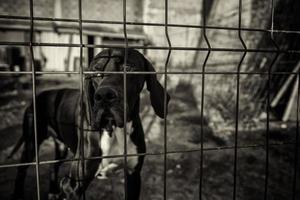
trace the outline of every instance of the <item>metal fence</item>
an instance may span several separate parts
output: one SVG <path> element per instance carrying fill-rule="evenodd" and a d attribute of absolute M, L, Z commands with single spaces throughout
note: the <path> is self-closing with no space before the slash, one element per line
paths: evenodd
<path fill-rule="evenodd" d="M 248 148 L 258 148 L 265 147 L 266 153 L 264 196 L 264 200 L 268 199 L 269 169 L 269 147 L 272 146 L 288 144 L 295 145 L 295 157 L 293 183 L 293 200 L 296 199 L 297 176 L 299 143 L 299 106 L 297 100 L 297 116 L 296 137 L 294 142 L 286 143 L 270 143 L 270 92 L 271 84 L 270 77 L 274 74 L 282 75 L 287 74 L 293 74 L 299 78 L 299 72 L 271 72 L 273 67 L 280 54 L 300 54 L 300 50 L 281 49 L 274 39 L 274 33 L 293 33 L 293 31 L 283 30 L 274 30 L 274 0 L 270 0 L 271 10 L 271 25 L 270 29 L 243 28 L 241 23 L 242 13 L 242 0 L 237 0 L 239 4 L 238 9 L 238 27 L 232 27 L 210 26 L 206 25 L 206 0 L 199 1 L 202 5 L 202 10 L 201 15 L 203 19 L 201 24 L 197 25 L 169 24 L 168 18 L 168 0 L 165 0 L 164 19 L 164 23 L 149 23 L 131 22 L 127 21 L 126 10 L 126 0 L 122 0 L 123 6 L 123 21 L 82 20 L 82 0 L 78 0 L 78 19 L 53 18 L 41 17 L 34 17 L 33 6 L 33 0 L 29 0 L 30 17 L 6 15 L 0 15 L 0 19 L 30 20 L 30 42 L 0 42 L 0 45 L 11 46 L 24 46 L 30 48 L 30 61 L 31 71 L 11 72 L 13 71 L 1 71 L 0 74 L 28 74 L 32 76 L 33 106 L 35 148 L 36 162 L 13 164 L 1 164 L 0 168 L 16 167 L 21 166 L 35 166 L 36 171 L 37 199 L 41 199 L 40 190 L 40 165 L 51 164 L 65 162 L 80 161 L 84 165 L 84 160 L 92 159 L 117 158 L 115 157 L 124 158 L 124 174 L 125 182 L 124 186 L 125 196 L 127 200 L 126 187 L 126 170 L 127 157 L 133 156 L 150 155 L 163 155 L 164 160 L 163 183 L 163 199 L 167 199 L 167 155 L 175 153 L 199 152 L 200 159 L 199 194 L 199 200 L 203 197 L 202 191 L 203 185 L 203 157 L 204 151 L 230 149 L 234 151 L 233 194 L 233 199 L 237 198 L 237 184 L 238 150 Z M 37 140 L 36 97 L 36 74 L 79 74 L 81 100 L 80 103 L 82 109 L 83 105 L 84 79 L 87 75 L 103 73 L 108 74 L 123 74 L 124 78 L 124 93 L 126 94 L 126 76 L 129 74 L 160 74 L 164 75 L 164 87 L 168 89 L 167 80 L 167 76 L 174 74 L 202 74 L 201 110 L 201 143 L 199 149 L 176 151 L 168 151 L 167 142 L 168 133 L 167 130 L 167 92 L 164 93 L 164 148 L 162 152 L 157 153 L 127 154 L 126 137 L 124 137 L 124 155 L 89 157 L 84 157 L 83 148 L 81 144 L 81 154 L 80 158 L 40 161 L 39 156 Z M 235 133 L 234 140 L 234 145 L 218 147 L 204 148 L 203 141 L 204 123 L 203 111 L 205 99 L 205 74 L 232 74 L 237 76 L 236 93 Z M 266 136 L 264 145 L 239 145 L 238 137 L 239 131 L 239 120 L 240 74 L 262 74 L 267 75 L 267 105 Z M 168 51 L 163 71 L 151 72 L 128 72 L 125 67 L 123 72 L 105 72 L 85 71 L 83 65 L 83 48 L 125 48 L 125 54 L 124 65 L 127 64 L 128 55 L 127 48 L 141 49 L 164 50 Z M 36 71 L 34 64 L 34 53 L 33 49 L 35 46 L 64 47 L 80 47 L 80 68 L 79 72 L 67 71 L 55 72 L 57 71 Z M 76 22 L 79 26 L 80 43 L 76 44 L 62 43 L 42 43 L 34 42 L 34 21 L 61 22 Z M 123 25 L 124 45 L 101 45 L 87 44 L 83 43 L 83 23 L 102 24 L 110 24 Z M 168 46 L 129 46 L 127 35 L 127 27 L 132 25 L 164 27 Z M 173 50 L 188 51 L 207 52 L 206 56 L 202 65 L 202 71 L 186 72 L 168 71 L 169 60 Z M 173 46 L 169 36 L 169 27 L 179 27 L 201 29 L 207 47 L 179 47 Z M 238 52 L 242 53 L 236 72 L 206 72 L 206 65 L 211 53 L 215 51 L 224 52 Z M 206 29 L 213 29 L 237 31 L 239 40 L 243 48 L 212 48 L 209 40 L 206 34 Z M 240 72 L 241 67 L 248 52 L 263 53 L 276 53 L 270 65 L 267 72 Z M 267 49 L 247 48 L 242 36 L 242 32 L 259 32 L 268 34 L 274 46 L 274 49 Z M 126 124 L 126 96 L 124 94 L 124 124 Z M 81 116 L 80 131 L 80 137 L 83 138 L 83 119 Z M 300 95 L 299 83 L 298 88 L 298 100 Z M 126 126 L 124 126 L 124 134 L 126 134 Z M 84 115 L 81 109 L 80 116 Z M 294 31 L 297 35 L 300 32 Z"/>

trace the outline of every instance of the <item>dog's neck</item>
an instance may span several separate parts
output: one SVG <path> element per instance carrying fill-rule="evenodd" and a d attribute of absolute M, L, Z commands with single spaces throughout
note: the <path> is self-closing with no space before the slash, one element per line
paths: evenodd
<path fill-rule="evenodd" d="M 135 119 L 139 118 L 140 102 L 140 97 L 139 95 L 134 105 L 130 115 L 129 114 L 129 119 L 131 122 L 132 120 L 134 124 Z"/>
<path fill-rule="evenodd" d="M 102 132 L 100 141 L 99 145 L 102 152 L 102 156 L 114 156 L 123 155 L 125 149 L 124 145 L 125 139 L 124 135 L 126 135 L 126 144 L 126 148 L 127 154 L 137 154 L 137 148 L 130 138 L 130 136 L 134 131 L 133 121 L 131 121 L 126 123 L 126 134 L 125 133 L 124 128 L 115 128 L 111 134 L 105 130 Z M 95 176 L 101 179 L 111 175 L 115 171 L 123 167 L 124 157 L 118 157 L 116 158 L 103 158 L 101 163 Z M 127 157 L 127 165 L 129 173 L 133 171 L 138 162 L 136 155 L 135 156 Z"/>

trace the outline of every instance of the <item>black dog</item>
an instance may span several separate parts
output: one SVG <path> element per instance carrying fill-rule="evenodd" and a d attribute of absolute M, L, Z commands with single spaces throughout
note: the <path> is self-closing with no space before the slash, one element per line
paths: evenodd
<path fill-rule="evenodd" d="M 89 71 L 99 71 L 100 76 L 92 76 L 86 77 L 83 101 L 83 119 L 80 118 L 80 91 L 73 89 L 61 89 L 45 91 L 38 95 L 36 100 L 37 137 L 39 146 L 47 138 L 52 135 L 55 140 L 55 159 L 64 159 L 67 154 L 66 148 L 60 148 L 59 142 L 63 143 L 75 154 L 75 158 L 80 158 L 80 144 L 83 144 L 84 157 L 106 156 L 110 158 L 85 160 L 83 166 L 81 160 L 72 162 L 70 174 L 61 180 L 59 189 L 57 182 L 57 174 L 61 163 L 55 163 L 50 183 L 50 193 L 66 199 L 79 199 L 95 176 L 99 178 L 106 178 L 114 171 L 123 167 L 124 158 L 109 155 L 124 155 L 124 125 L 126 127 L 127 154 L 145 153 L 146 149 L 143 130 L 139 114 L 140 93 L 143 88 L 145 81 L 150 94 L 151 104 L 158 117 L 164 118 L 164 89 L 158 81 L 155 74 L 126 74 L 126 115 L 127 123 L 124 124 L 124 75 L 120 73 L 100 73 L 104 72 L 123 72 L 125 49 L 105 49 L 94 58 L 89 67 Z M 34 161 L 35 151 L 33 120 L 33 110 L 32 105 L 26 109 L 23 124 L 23 134 L 13 151 L 13 155 L 24 141 L 24 149 L 20 162 L 30 162 Z M 140 173 L 145 156 L 128 156 L 127 161 L 127 192 L 129 200 L 135 200 L 139 199 L 141 183 Z M 154 68 L 146 58 L 136 50 L 128 49 L 128 57 L 126 71 L 136 71 L 155 72 Z M 27 166 L 19 166 L 13 195 L 13 199 L 22 199 Z M 84 133 L 83 142 L 80 138 L 79 124 L 83 121 Z M 53 130 L 51 135 L 47 130 L 49 126 Z M 167 103 L 169 100 L 169 95 L 167 95 Z"/>

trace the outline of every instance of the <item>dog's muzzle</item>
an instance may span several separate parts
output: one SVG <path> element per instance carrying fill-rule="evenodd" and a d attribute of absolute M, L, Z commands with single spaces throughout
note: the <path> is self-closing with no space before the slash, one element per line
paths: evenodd
<path fill-rule="evenodd" d="M 105 86 L 103 87 L 101 87 L 98 89 L 97 90 L 94 97 L 96 102 L 101 103 L 109 104 L 113 103 L 119 99 L 118 96 L 119 96 L 116 90 L 112 89 L 111 87 Z"/>
<path fill-rule="evenodd" d="M 95 105 L 93 109 L 94 117 L 93 123 L 92 124 L 93 128 L 100 131 L 104 129 L 109 132 L 112 132 L 113 130 L 116 126 L 121 127 L 123 126 L 123 119 L 122 115 L 123 115 L 122 111 L 122 107 L 119 95 L 118 94 L 115 90 L 109 87 L 100 87 L 96 92 L 94 97 L 95 101 Z"/>
<path fill-rule="evenodd" d="M 100 123 L 100 130 L 105 130 L 110 134 L 112 133 L 116 126 L 116 122 L 113 116 L 110 112 L 106 112 L 108 113 L 104 113 L 102 116 L 99 125 Z"/>

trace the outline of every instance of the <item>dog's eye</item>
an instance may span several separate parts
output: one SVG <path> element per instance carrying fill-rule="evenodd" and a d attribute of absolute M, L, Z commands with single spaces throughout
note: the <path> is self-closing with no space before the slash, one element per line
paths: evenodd
<path fill-rule="evenodd" d="M 127 64 L 126 66 L 124 65 L 122 65 L 121 70 L 124 71 L 124 67 L 126 71 L 133 71 L 133 67 L 131 67 L 131 66 Z"/>
<path fill-rule="evenodd" d="M 98 73 L 94 76 L 96 77 L 100 77 L 102 80 L 104 76 L 104 73 Z"/>
<path fill-rule="evenodd" d="M 94 82 L 93 80 L 92 84 L 95 89 L 96 87 L 97 89 L 98 85 L 95 80 Z"/>
<path fill-rule="evenodd" d="M 115 62 L 119 64 L 123 62 L 123 61 L 122 57 L 115 57 Z"/>

